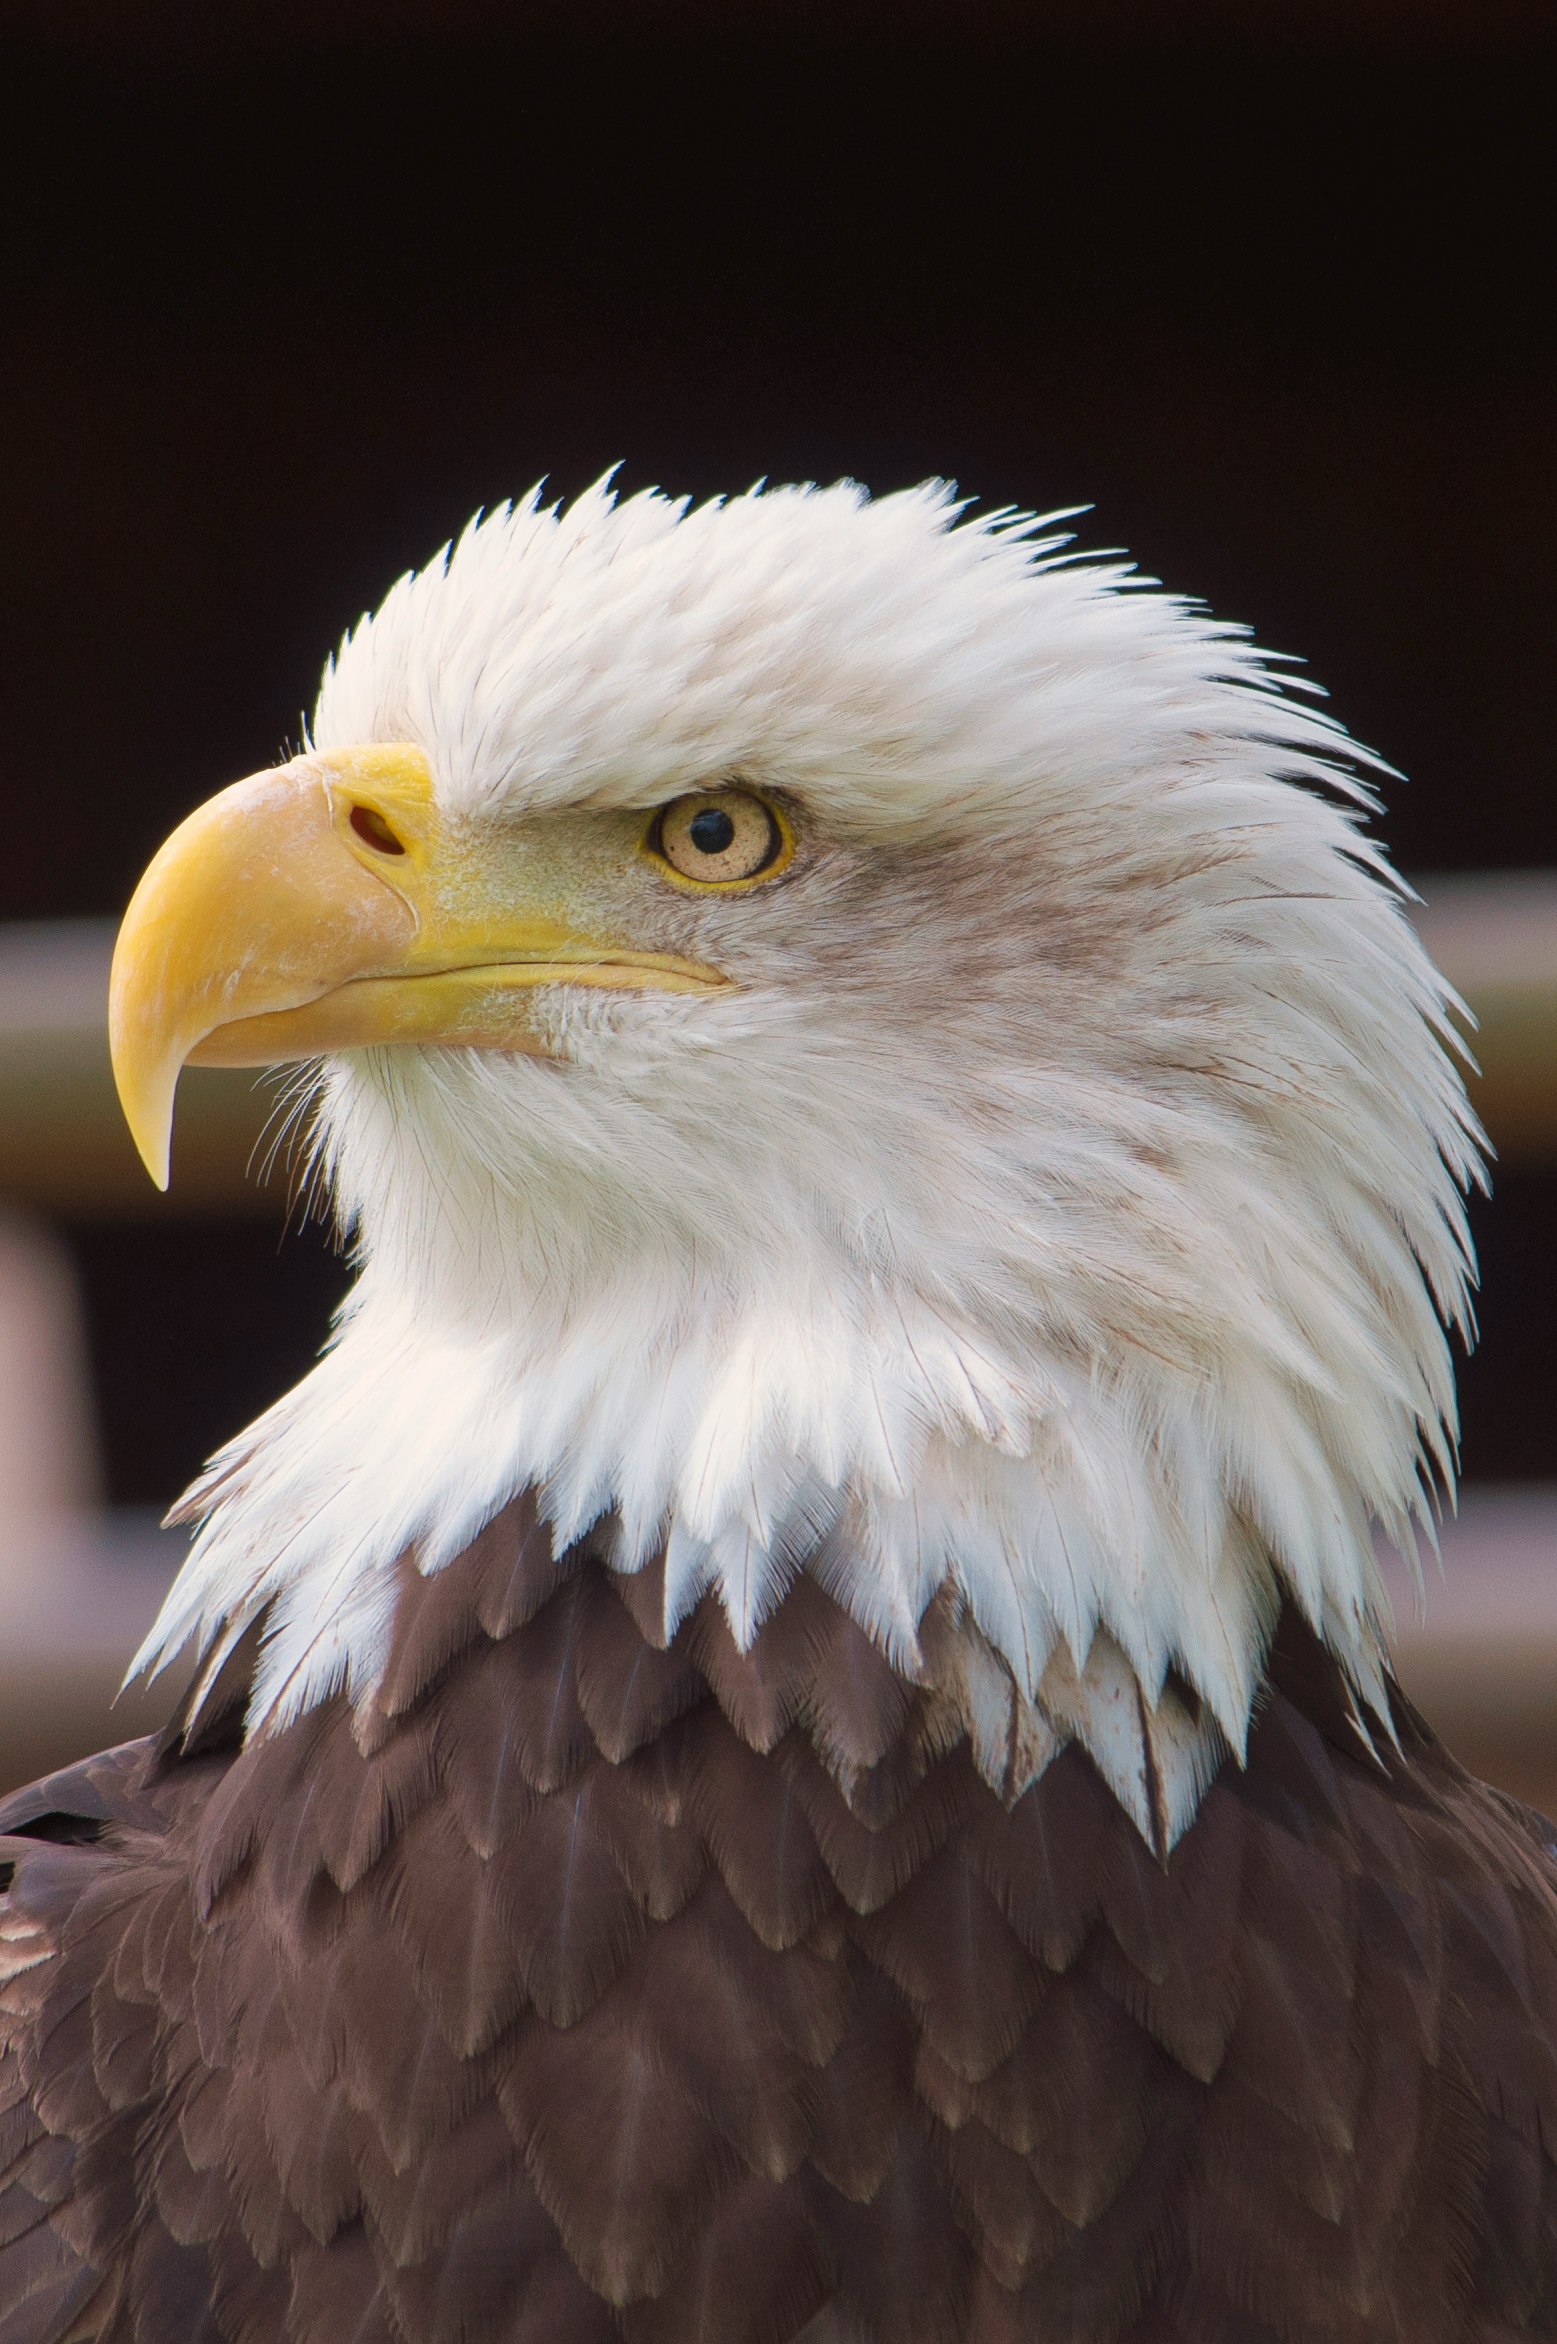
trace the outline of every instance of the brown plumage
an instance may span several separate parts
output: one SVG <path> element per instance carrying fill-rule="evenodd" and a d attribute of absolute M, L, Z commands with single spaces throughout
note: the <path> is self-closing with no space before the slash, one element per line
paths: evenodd
<path fill-rule="evenodd" d="M 662 1650 L 653 1577 L 616 1578 L 585 1548 L 559 1566 L 522 1500 L 438 1577 L 403 1568 L 393 1657 L 380 1693 L 355 1716 L 340 1698 L 241 1749 L 242 1661 L 198 1716 L 12 1797 L 0 1825 L 0 2344 L 1132 2344 L 1490 2344 L 1557 2334 L 1557 1876 L 1548 1826 L 1465 1776 L 1401 1699 L 1398 1753 L 1362 1745 L 1334 1663 L 1289 1613 L 1244 1770 L 1228 1760 L 1171 1858 L 1160 1862 L 1074 1745 L 1010 1806 L 981 1780 L 946 1701 L 895 1677 L 859 1627 L 803 1577 L 744 1657 L 711 1597 Z"/>

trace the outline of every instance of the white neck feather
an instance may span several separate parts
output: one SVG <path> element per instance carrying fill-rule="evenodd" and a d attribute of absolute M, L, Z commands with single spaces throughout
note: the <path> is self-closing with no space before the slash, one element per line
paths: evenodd
<path fill-rule="evenodd" d="M 156 1668 L 191 1641 L 213 1667 L 253 1617 L 270 1608 L 250 1727 L 288 1720 L 341 1686 L 361 1697 L 383 1668 L 397 1557 L 435 1572 L 520 1488 L 536 1488 L 559 1551 L 592 1531 L 612 1567 L 631 1572 L 665 1548 L 668 1630 L 711 1588 L 746 1644 L 800 1569 L 813 1572 L 910 1674 L 922 1665 L 915 1630 L 936 1592 L 950 1586 L 1026 1721 L 1029 1773 L 1077 1734 L 1150 1836 L 1182 1830 L 1221 1748 L 1242 1751 L 1274 1617 L 1290 1594 L 1339 1658 L 1365 1707 L 1382 1713 L 1380 1609 L 1371 1522 L 1407 1536 L 1422 1432 L 1450 1402 L 1442 1338 L 1416 1272 L 1389 1290 L 1381 1266 L 1402 1251 L 1398 1232 L 1362 1218 L 1338 1246 L 1327 1192 L 1311 1193 L 1217 1147 L 1178 1180 L 1092 1134 L 1076 1192 L 1040 1200 L 1034 1167 L 1024 1214 L 999 1220 L 991 1246 L 976 1165 L 942 1158 L 937 1238 L 927 1242 L 924 1199 L 898 1196 L 861 1224 L 797 1196 L 699 1257 L 673 1242 L 651 1199 L 652 1245 L 618 1198 L 598 1198 L 606 1243 L 589 1244 L 575 1169 L 563 1218 L 546 1223 L 544 1167 L 534 1166 L 525 1223 L 461 1155 L 476 1092 L 556 1080 L 550 1069 L 431 1059 L 338 1066 L 327 1105 L 340 1179 L 375 1235 L 334 1345 L 311 1375 L 223 1454 L 188 1501 L 205 1524 L 138 1666 Z M 435 1199 L 408 1174 L 437 1130 L 445 1176 Z M 991 1772 L 1008 1767 L 1014 1720 L 1003 1710 L 984 1726 Z M 1198 1726 L 1174 1709 L 1169 1672 L 1205 1704 Z M 1084 1253 L 1074 1245 L 1078 1209 L 1094 1224 Z"/>

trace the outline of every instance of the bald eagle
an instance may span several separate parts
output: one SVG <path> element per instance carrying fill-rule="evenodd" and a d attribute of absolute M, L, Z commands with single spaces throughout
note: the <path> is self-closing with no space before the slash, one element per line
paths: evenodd
<path fill-rule="evenodd" d="M 317 1162 L 355 1252 L 356 1281 L 320 1364 L 218 1457 L 182 1503 L 193 1547 L 136 1667 L 191 1667 L 170 1728 L 11 1797 L 0 1822 L 0 2341 L 26 2344 L 1447 2344 L 1557 2335 L 1557 1877 L 1550 1828 L 1457 1768 L 1393 1681 L 1373 1542 L 1430 1521 L 1455 1466 L 1450 1332 L 1468 1321 L 1466 1190 L 1481 1162 L 1442 986 L 1365 823 L 1374 761 L 1232 629 L 1019 513 L 972 517 L 944 490 L 770 489 L 698 507 L 599 487 L 563 510 L 532 499 L 480 520 L 350 634 L 327 671 L 304 752 L 195 811 L 155 857 L 124 919 L 110 1000 L 114 1066 L 131 1129 L 160 1182 L 183 1064 L 305 1065 Z"/>

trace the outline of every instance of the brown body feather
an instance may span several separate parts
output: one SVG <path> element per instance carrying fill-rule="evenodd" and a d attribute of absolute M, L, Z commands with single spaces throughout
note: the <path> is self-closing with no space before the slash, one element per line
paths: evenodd
<path fill-rule="evenodd" d="M 1227 1762 L 1171 1859 L 1160 1862 L 1074 1747 L 1012 1806 L 985 1786 L 944 1700 L 900 1682 L 858 1628 L 807 1580 L 742 1657 L 711 1602 L 662 1650 L 651 1579 L 619 1581 L 585 1555 L 559 1570 L 522 1502 L 432 1581 L 405 1570 L 392 1664 L 378 1699 L 355 1717 L 343 1699 L 240 1749 L 241 1664 L 180 1738 L 128 1746 L 10 1799 L 0 1825 L 0 2344 L 1076 2344 L 1490 2344 L 1557 2334 L 1557 1871 L 1545 1826 L 1463 1775 L 1402 1701 L 1399 1754 L 1362 1749 L 1332 1662 L 1291 1618 L 1282 1627 L 1246 1770 Z"/>

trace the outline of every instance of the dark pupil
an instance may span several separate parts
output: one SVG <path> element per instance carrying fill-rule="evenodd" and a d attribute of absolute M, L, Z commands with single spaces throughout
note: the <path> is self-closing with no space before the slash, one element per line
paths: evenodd
<path fill-rule="evenodd" d="M 711 856 L 721 854 L 729 848 L 735 836 L 735 825 L 731 816 L 725 811 L 715 808 L 706 808 L 695 815 L 690 822 L 688 834 L 692 844 L 701 853 Z"/>

